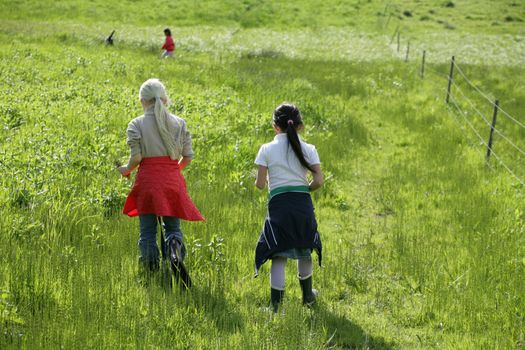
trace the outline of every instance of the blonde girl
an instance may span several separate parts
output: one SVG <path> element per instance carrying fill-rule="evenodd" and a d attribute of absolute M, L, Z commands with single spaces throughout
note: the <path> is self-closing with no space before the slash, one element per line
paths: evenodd
<path fill-rule="evenodd" d="M 130 148 L 130 157 L 127 165 L 117 168 L 123 176 L 129 176 L 132 171 L 138 167 L 138 172 L 132 189 L 128 196 L 124 206 L 123 213 L 129 216 L 139 216 L 140 222 L 140 237 L 138 242 L 140 253 L 139 261 L 146 270 L 154 271 L 159 268 L 159 253 L 156 241 L 157 223 L 157 217 L 162 217 L 167 241 L 177 239 L 183 248 L 183 236 L 180 227 L 180 220 L 200 221 L 204 219 L 187 193 L 185 179 L 180 171 L 191 162 L 193 155 L 191 137 L 186 125 L 185 120 L 169 113 L 166 107 L 169 102 L 165 87 L 159 79 L 149 79 L 142 84 L 139 91 L 139 97 L 145 114 L 134 119 L 128 124 L 127 133 L 127 143 Z"/>

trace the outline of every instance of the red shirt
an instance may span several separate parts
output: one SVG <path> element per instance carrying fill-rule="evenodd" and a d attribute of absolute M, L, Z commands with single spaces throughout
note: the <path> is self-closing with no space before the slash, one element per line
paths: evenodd
<path fill-rule="evenodd" d="M 164 49 L 168 51 L 174 51 L 175 47 L 175 45 L 171 36 L 166 36 L 166 39 L 164 45 L 163 44 L 162 49 Z"/>

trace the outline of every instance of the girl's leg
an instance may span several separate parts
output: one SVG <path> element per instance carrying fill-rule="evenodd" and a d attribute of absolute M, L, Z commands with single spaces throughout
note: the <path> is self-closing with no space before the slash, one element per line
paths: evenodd
<path fill-rule="evenodd" d="M 313 272 L 313 266 L 311 257 L 307 258 L 297 260 L 298 276 L 301 281 L 302 280 L 306 279 L 312 276 Z"/>
<path fill-rule="evenodd" d="M 285 267 L 287 258 L 281 257 L 273 257 L 272 262 L 270 273 L 271 295 L 271 303 L 273 307 L 273 311 L 276 312 L 278 311 L 278 307 L 281 302 L 284 295 L 285 281 Z"/>
<path fill-rule="evenodd" d="M 186 254 L 186 250 L 183 238 L 183 234 L 180 228 L 180 219 L 176 217 L 165 216 L 163 219 L 165 234 L 165 242 L 169 244 L 170 240 L 175 239 L 178 241 L 181 248 L 181 256 L 183 260 Z"/>
<path fill-rule="evenodd" d="M 169 51 L 165 50 L 162 55 L 161 57 L 164 58 L 168 58 L 173 57 L 173 51 Z"/>
<path fill-rule="evenodd" d="M 146 268 L 153 271 L 157 270 L 159 267 L 159 253 L 156 240 L 156 229 L 157 219 L 156 215 L 151 214 L 139 215 L 140 223 L 140 236 L 138 244 L 139 245 L 140 255 L 139 260 L 142 265 Z"/>
<path fill-rule="evenodd" d="M 299 259 L 297 264 L 298 268 L 298 273 L 299 281 L 301 286 L 303 298 L 303 304 L 310 306 L 314 304 L 316 299 L 317 291 L 312 288 L 312 282 L 313 266 L 311 257 L 307 257 L 309 258 Z"/>
<path fill-rule="evenodd" d="M 285 290 L 285 266 L 288 258 L 280 257 L 276 257 L 272 259 L 272 263 L 270 273 L 270 283 L 272 289 L 281 290 Z"/>

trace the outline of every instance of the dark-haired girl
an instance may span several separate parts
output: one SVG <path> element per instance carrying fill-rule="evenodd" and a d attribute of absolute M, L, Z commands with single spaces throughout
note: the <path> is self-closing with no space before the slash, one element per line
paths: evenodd
<path fill-rule="evenodd" d="M 262 145 L 254 162 L 259 166 L 255 185 L 262 190 L 268 182 L 269 194 L 268 213 L 256 247 L 255 262 L 256 274 L 263 263 L 268 259 L 272 260 L 270 275 L 271 293 L 271 305 L 276 313 L 284 295 L 285 283 L 285 265 L 288 258 L 297 260 L 298 274 L 303 296 L 303 304 L 310 305 L 315 303 L 316 291 L 312 289 L 312 265 L 311 252 L 315 249 L 319 257 L 319 264 L 321 264 L 321 243 L 310 192 L 322 187 L 323 179 L 319 157 L 315 147 L 301 140 L 297 133 L 304 127 L 300 112 L 297 107 L 289 103 L 283 103 L 273 111 L 273 125 L 276 135 L 273 141 Z M 314 179 L 308 183 L 307 176 L 309 171 Z"/>
<path fill-rule="evenodd" d="M 163 58 L 173 57 L 173 53 L 174 53 L 176 47 L 172 37 L 171 30 L 167 28 L 163 30 L 166 38 L 165 37 L 165 42 L 161 49 L 165 50 L 162 55 Z"/>

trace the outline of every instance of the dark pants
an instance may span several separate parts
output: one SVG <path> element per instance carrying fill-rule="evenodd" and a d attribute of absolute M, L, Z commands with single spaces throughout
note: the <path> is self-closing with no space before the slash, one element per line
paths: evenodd
<path fill-rule="evenodd" d="M 140 253 L 139 261 L 144 265 L 151 269 L 156 269 L 159 265 L 159 251 L 157 243 L 157 216 L 153 214 L 139 215 L 140 223 L 140 237 L 138 242 Z M 176 217 L 165 216 L 163 219 L 166 243 L 167 242 L 174 238 L 178 240 L 183 245 L 183 235 L 180 229 L 180 219 Z"/>

